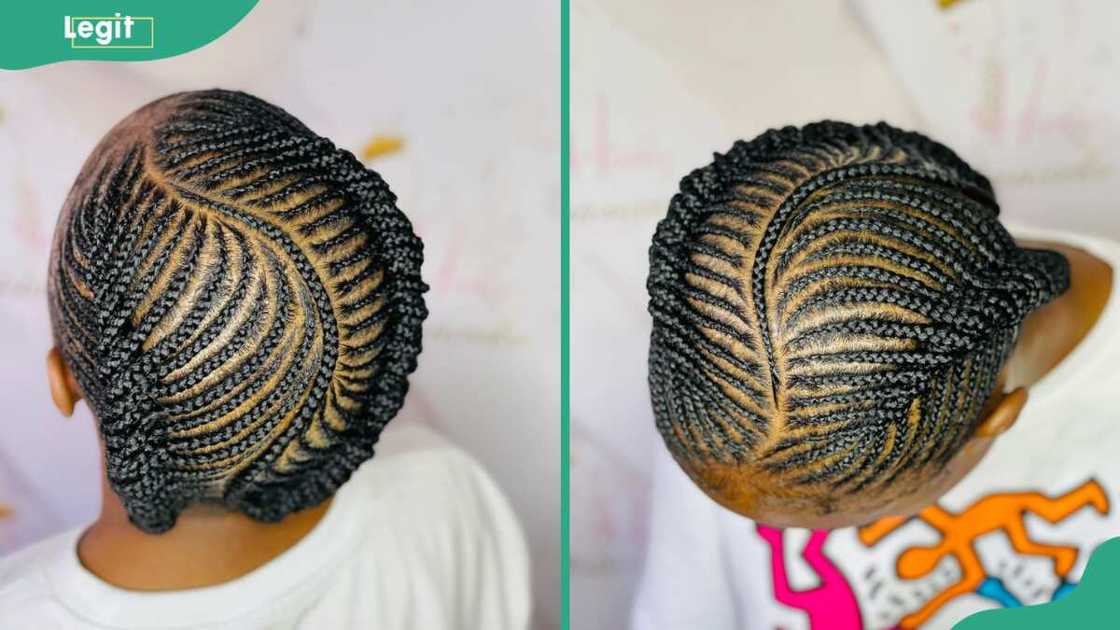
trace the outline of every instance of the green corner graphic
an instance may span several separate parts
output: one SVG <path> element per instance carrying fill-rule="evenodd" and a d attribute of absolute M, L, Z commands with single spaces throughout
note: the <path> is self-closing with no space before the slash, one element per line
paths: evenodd
<path fill-rule="evenodd" d="M 1049 603 L 1025 607 L 987 610 L 970 616 L 954 626 L 954 630 L 1024 630 L 1066 628 L 1108 628 L 1120 626 L 1120 603 L 1116 598 L 1116 585 L 1120 583 L 1120 538 L 1113 538 L 1099 545 L 1090 557 L 1080 583 L 1067 596 Z"/>
<path fill-rule="evenodd" d="M 12 27 L 0 49 L 0 69 L 19 70 L 67 60 L 142 61 L 171 57 L 205 46 L 230 30 L 257 4 L 258 0 L 203 0 L 192 2 L 167 2 L 155 0 L 54 0 L 50 1 L 13 3 L 4 12 L 5 22 Z"/>

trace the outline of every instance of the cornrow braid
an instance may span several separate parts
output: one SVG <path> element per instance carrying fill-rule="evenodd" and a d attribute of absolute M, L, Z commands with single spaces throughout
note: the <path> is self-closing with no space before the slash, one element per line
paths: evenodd
<path fill-rule="evenodd" d="M 961 447 L 978 420 L 1026 315 L 1068 289 L 1069 265 L 1059 253 L 1019 248 L 997 219 L 999 210 L 990 184 L 949 149 L 925 137 L 881 124 L 863 127 L 828 121 L 768 131 L 750 142 L 737 141 L 730 151 L 684 178 L 654 236 L 650 250 L 649 308 L 653 321 L 649 359 L 649 382 L 657 426 L 671 451 L 691 475 L 712 463 L 780 480 L 777 494 L 802 497 L 823 511 L 844 496 L 874 494 L 905 473 L 938 470 Z"/>
<path fill-rule="evenodd" d="M 49 280 L 50 312 L 56 343 L 95 415 L 104 441 L 108 479 L 135 524 L 150 533 L 170 529 L 183 509 L 199 502 L 217 503 L 267 522 L 326 500 L 372 454 L 380 432 L 401 407 L 421 348 L 421 325 L 427 314 L 421 277 L 422 244 L 382 178 L 275 106 L 243 93 L 213 90 L 172 95 L 142 108 L 114 128 L 91 155 L 64 205 L 55 236 Z"/>

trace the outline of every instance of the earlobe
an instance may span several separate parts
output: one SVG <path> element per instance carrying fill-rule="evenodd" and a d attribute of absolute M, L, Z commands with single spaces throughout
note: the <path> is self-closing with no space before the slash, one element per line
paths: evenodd
<path fill-rule="evenodd" d="M 77 402 L 81 397 L 77 384 L 56 346 L 49 351 L 47 358 L 47 373 L 52 399 L 57 409 L 66 417 L 70 417 Z"/>
<path fill-rule="evenodd" d="M 1014 425 L 1026 403 L 1028 396 L 1026 388 L 1018 387 L 1003 397 L 976 429 L 975 433 L 976 437 L 993 438 L 1001 434 Z"/>

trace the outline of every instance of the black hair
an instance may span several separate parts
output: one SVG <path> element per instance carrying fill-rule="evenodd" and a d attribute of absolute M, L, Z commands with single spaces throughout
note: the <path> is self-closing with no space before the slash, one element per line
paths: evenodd
<path fill-rule="evenodd" d="M 678 459 L 749 467 L 777 474 L 790 487 L 833 495 L 879 489 L 901 471 L 937 470 L 958 450 L 973 429 L 1028 313 L 1068 289 L 1069 265 L 1060 253 L 1019 248 L 998 220 L 999 208 L 989 181 L 944 146 L 925 137 L 883 124 L 860 126 L 828 121 L 768 131 L 748 142 L 738 140 L 728 152 L 684 178 L 650 246 L 649 307 L 653 322 L 649 359 L 649 380 L 657 427 Z"/>
<path fill-rule="evenodd" d="M 427 314 L 420 275 L 423 246 L 383 178 L 279 108 L 244 93 L 212 90 L 172 95 L 148 105 L 121 122 L 92 153 L 65 204 L 56 231 L 49 281 L 50 310 L 55 341 L 96 417 L 104 444 L 108 479 L 135 524 L 150 533 L 170 529 L 183 508 L 198 502 L 217 503 L 268 522 L 324 501 L 371 455 L 382 429 L 402 406 L 421 346 L 421 325 Z"/>

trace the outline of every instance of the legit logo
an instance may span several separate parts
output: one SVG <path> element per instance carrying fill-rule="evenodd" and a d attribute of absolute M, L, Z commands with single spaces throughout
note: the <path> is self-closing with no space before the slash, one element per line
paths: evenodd
<path fill-rule="evenodd" d="M 143 17 L 123 16 L 117 13 L 110 17 L 64 16 L 64 37 L 70 41 L 71 48 L 154 48 L 154 17 Z"/>

